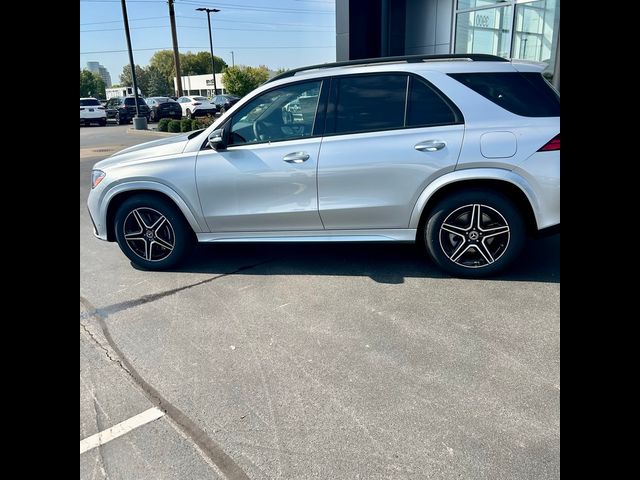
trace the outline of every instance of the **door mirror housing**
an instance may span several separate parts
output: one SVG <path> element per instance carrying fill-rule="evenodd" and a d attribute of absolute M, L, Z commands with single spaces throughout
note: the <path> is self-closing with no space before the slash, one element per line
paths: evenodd
<path fill-rule="evenodd" d="M 225 150 L 227 146 L 224 138 L 225 134 L 224 128 L 214 130 L 209 136 L 208 139 L 208 143 L 211 148 L 215 150 Z"/>

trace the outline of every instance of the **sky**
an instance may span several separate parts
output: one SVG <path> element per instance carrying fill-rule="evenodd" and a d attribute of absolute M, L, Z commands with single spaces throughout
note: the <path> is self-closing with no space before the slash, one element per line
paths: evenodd
<path fill-rule="evenodd" d="M 195 11 L 197 7 L 216 8 L 221 12 L 211 13 L 214 55 L 222 58 L 228 65 L 232 65 L 232 50 L 235 64 L 253 66 L 264 65 L 273 70 L 283 67 L 288 68 L 335 61 L 335 0 L 174 0 L 179 51 L 186 52 L 210 51 L 206 12 Z M 87 61 L 97 61 L 107 68 L 114 84 L 118 82 L 124 65 L 129 63 L 122 13 L 121 0 L 80 0 L 80 68 L 86 68 Z M 150 58 L 157 50 L 172 49 L 172 43 L 167 0 L 126 0 L 134 61 L 139 66 L 147 66 Z"/>

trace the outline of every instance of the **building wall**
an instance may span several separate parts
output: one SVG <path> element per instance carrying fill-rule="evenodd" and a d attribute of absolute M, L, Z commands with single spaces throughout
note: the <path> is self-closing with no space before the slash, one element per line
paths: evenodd
<path fill-rule="evenodd" d="M 451 40 L 452 34 L 452 23 L 455 0 L 406 0 L 405 54 L 447 54 L 452 52 Z"/>

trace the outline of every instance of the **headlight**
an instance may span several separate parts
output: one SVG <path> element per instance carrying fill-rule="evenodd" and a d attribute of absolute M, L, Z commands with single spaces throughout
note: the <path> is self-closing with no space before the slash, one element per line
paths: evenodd
<path fill-rule="evenodd" d="M 104 179 L 105 175 L 106 175 L 105 172 L 98 170 L 92 170 L 91 175 L 91 181 L 92 189 L 98 186 L 100 182 Z"/>

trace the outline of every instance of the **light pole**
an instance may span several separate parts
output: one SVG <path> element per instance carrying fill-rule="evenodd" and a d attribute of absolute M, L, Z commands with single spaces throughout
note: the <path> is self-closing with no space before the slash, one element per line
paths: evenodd
<path fill-rule="evenodd" d="M 138 102 L 138 92 L 136 75 L 131 43 L 126 5 L 125 0 L 121 0 L 121 3 L 128 51 L 131 70 L 135 105 L 136 111 L 136 115 L 133 120 L 134 130 L 147 130 L 147 121 L 146 117 L 140 117 Z"/>
<path fill-rule="evenodd" d="M 232 68 L 235 65 L 234 60 L 234 51 L 231 51 L 232 59 Z"/>
<path fill-rule="evenodd" d="M 217 95 L 217 89 L 215 73 L 215 66 L 213 50 L 212 36 L 210 16 L 210 13 L 215 13 L 220 11 L 219 9 L 197 8 L 196 11 L 206 11 L 207 15 L 209 31 L 210 44 L 211 56 L 212 68 L 213 76 L 214 92 L 213 96 Z"/>

